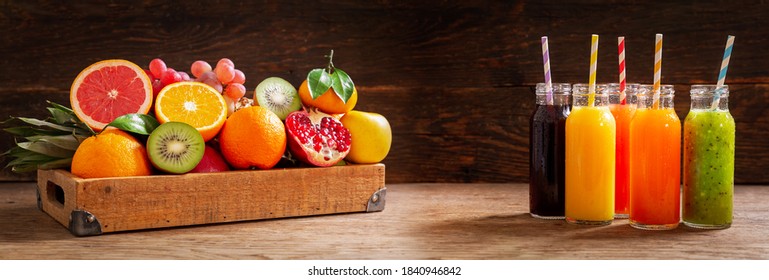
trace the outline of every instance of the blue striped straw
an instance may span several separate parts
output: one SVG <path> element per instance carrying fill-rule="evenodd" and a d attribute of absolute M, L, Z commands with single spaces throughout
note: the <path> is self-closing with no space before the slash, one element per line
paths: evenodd
<path fill-rule="evenodd" d="M 722 61 L 715 92 L 714 95 L 712 104 L 710 109 L 714 111 L 717 110 L 720 102 L 721 92 L 720 88 L 724 85 L 730 59 L 733 47 L 735 36 L 728 35 L 727 42 L 725 48 L 724 55 Z"/>
<path fill-rule="evenodd" d="M 541 39 L 542 43 L 542 49 L 544 69 L 545 82 L 547 95 L 546 96 L 546 101 L 548 105 L 554 105 L 553 93 L 550 67 L 549 54 L 548 37 L 544 35 Z"/>

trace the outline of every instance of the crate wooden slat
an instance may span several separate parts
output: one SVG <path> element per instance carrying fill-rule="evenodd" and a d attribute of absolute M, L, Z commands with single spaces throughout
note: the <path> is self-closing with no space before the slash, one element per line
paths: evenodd
<path fill-rule="evenodd" d="M 95 235 L 111 232 L 277 218 L 357 212 L 382 211 L 385 200 L 385 166 L 381 164 L 367 165 L 351 165 L 326 168 L 298 168 L 250 171 L 235 171 L 216 173 L 88 179 L 79 178 L 64 170 L 38 170 L 38 206 L 77 236 Z"/>

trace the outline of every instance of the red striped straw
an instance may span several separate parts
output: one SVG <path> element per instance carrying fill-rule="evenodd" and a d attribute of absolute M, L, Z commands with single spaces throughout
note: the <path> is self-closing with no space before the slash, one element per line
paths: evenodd
<path fill-rule="evenodd" d="M 619 66 L 619 82 L 620 100 L 620 104 L 625 105 L 626 103 L 626 79 L 625 56 L 625 37 L 618 37 L 618 44 Z"/>
<path fill-rule="evenodd" d="M 549 57 L 549 53 L 548 38 L 546 35 L 541 38 L 542 42 L 542 47 L 544 70 L 545 83 L 546 89 L 546 94 L 547 92 L 546 99 L 547 105 L 553 105 L 554 103 L 551 76 Z"/>
<path fill-rule="evenodd" d="M 653 96 L 653 101 L 652 108 L 658 108 L 659 104 L 661 80 L 662 51 L 663 39 L 663 34 L 656 34 L 655 47 L 655 54 L 654 73 Z"/>

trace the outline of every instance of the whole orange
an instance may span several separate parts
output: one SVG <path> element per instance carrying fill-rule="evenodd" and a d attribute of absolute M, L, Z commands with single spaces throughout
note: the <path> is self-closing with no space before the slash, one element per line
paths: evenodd
<path fill-rule="evenodd" d="M 108 129 L 95 136 L 92 136 L 84 140 L 77 149 L 72 159 L 71 170 L 72 174 L 82 178 L 120 177 L 129 176 L 143 176 L 152 174 L 151 164 L 148 158 L 146 150 L 142 143 L 126 132 L 116 129 Z"/>
<path fill-rule="evenodd" d="M 333 88 L 329 88 L 324 94 L 313 100 L 308 87 L 308 81 L 305 79 L 298 89 L 298 93 L 302 101 L 305 106 L 317 108 L 323 112 L 330 114 L 340 114 L 349 112 L 355 107 L 358 98 L 357 89 L 353 86 L 353 92 L 347 103 L 343 102 L 341 98 L 337 96 Z"/>
<path fill-rule="evenodd" d="M 284 124 L 277 115 L 264 107 L 252 106 L 234 112 L 226 121 L 219 135 L 219 142 L 221 153 L 229 164 L 236 169 L 247 169 L 254 167 L 261 169 L 270 169 L 278 163 L 285 151 L 287 142 Z"/>

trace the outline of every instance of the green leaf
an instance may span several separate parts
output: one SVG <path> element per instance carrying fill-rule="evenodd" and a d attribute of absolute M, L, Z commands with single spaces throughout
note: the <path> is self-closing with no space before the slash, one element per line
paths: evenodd
<path fill-rule="evenodd" d="M 61 148 L 51 143 L 45 142 L 21 142 L 16 145 L 24 149 L 46 155 L 53 157 L 61 158 L 72 157 L 75 151 Z"/>
<path fill-rule="evenodd" d="M 48 101 L 49 104 L 54 108 L 65 112 L 74 117 L 77 117 L 73 110 L 72 109 L 62 105 L 52 102 Z"/>
<path fill-rule="evenodd" d="M 65 111 L 63 111 L 59 109 L 51 107 L 47 108 L 54 120 L 59 124 L 75 123 L 76 119 Z"/>
<path fill-rule="evenodd" d="M 354 90 L 354 84 L 352 80 L 347 73 L 340 69 L 336 68 L 331 76 L 332 82 L 332 86 L 335 92 L 340 98 L 345 104 L 352 95 Z"/>
<path fill-rule="evenodd" d="M 35 142 L 39 141 L 46 142 L 53 144 L 61 148 L 69 150 L 76 150 L 84 138 L 79 138 L 74 135 L 69 135 L 51 136 L 47 136 L 39 135 L 26 137 L 26 139 L 30 141 Z"/>
<path fill-rule="evenodd" d="M 22 126 L 24 127 L 14 127 L 4 128 L 3 130 L 14 135 L 24 137 L 36 135 L 39 135 L 34 128 L 26 126 Z"/>
<path fill-rule="evenodd" d="M 52 161 L 45 162 L 47 163 L 39 164 L 37 167 L 41 169 L 47 169 L 66 168 L 70 168 L 71 166 L 72 158 L 63 158 L 65 159 L 61 159 Z"/>
<path fill-rule="evenodd" d="M 47 127 L 62 131 L 73 132 L 76 128 L 64 126 L 32 118 L 19 117 L 16 119 L 18 119 L 24 122 L 32 125 L 39 126 Z"/>
<path fill-rule="evenodd" d="M 29 164 L 22 164 L 24 165 L 20 165 L 14 166 L 11 168 L 11 170 L 16 173 L 28 173 L 33 172 L 37 170 L 37 165 Z"/>
<path fill-rule="evenodd" d="M 52 157 L 41 154 L 29 151 L 28 150 L 29 154 L 23 157 L 17 158 L 8 163 L 8 166 L 15 166 L 25 164 L 32 164 L 36 165 L 47 162 L 55 160 L 59 160 L 61 158 Z"/>
<path fill-rule="evenodd" d="M 107 125 L 105 128 L 111 126 L 125 131 L 134 133 L 142 135 L 149 135 L 153 130 L 159 126 L 159 122 L 153 117 L 148 115 L 142 114 L 127 114 L 117 118 Z"/>
<path fill-rule="evenodd" d="M 326 92 L 331 86 L 332 79 L 330 75 L 323 69 L 314 69 L 309 72 L 307 77 L 308 83 L 308 88 L 313 99 L 316 99 Z"/>

